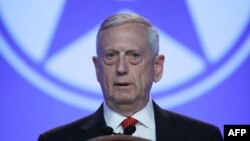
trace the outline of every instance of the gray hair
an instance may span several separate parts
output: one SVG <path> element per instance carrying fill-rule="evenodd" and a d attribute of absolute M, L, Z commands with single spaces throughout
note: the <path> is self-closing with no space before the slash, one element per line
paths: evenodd
<path fill-rule="evenodd" d="M 116 14 L 112 16 L 111 16 L 104 20 L 102 24 L 100 25 L 97 36 L 97 43 L 101 32 L 102 31 L 109 28 L 127 23 L 138 23 L 144 25 L 148 36 L 149 45 L 151 50 L 153 54 L 153 56 L 157 56 L 159 53 L 159 36 L 157 31 L 150 22 L 150 21 L 143 17 L 137 14 L 133 13 L 119 13 L 121 14 Z M 96 48 L 97 52 L 98 52 L 98 47 L 97 50 Z"/>

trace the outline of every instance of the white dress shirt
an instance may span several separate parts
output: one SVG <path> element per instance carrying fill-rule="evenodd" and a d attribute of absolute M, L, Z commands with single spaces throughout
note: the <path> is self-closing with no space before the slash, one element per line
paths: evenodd
<path fill-rule="evenodd" d="M 156 140 L 155 129 L 155 123 L 153 105 L 152 100 L 150 99 L 144 108 L 133 115 L 132 117 L 138 120 L 139 122 L 134 126 L 136 126 L 136 130 L 133 134 L 132 136 L 142 137 L 143 138 L 155 141 Z M 104 116 L 107 126 L 109 126 L 113 128 L 115 133 L 123 133 L 123 129 L 121 125 L 121 123 L 124 119 L 128 118 L 116 112 L 109 108 L 107 104 L 104 101 Z"/>

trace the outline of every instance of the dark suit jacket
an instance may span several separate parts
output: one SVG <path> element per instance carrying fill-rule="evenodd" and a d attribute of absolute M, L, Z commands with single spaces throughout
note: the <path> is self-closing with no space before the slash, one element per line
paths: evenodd
<path fill-rule="evenodd" d="M 155 115 L 156 135 L 156 140 L 159 141 L 223 141 L 221 134 L 218 128 L 212 125 L 193 119 L 168 111 L 161 109 L 157 104 L 153 103 Z M 103 106 L 101 105 L 99 109 L 93 114 L 69 124 L 53 129 L 40 135 L 38 141 L 83 141 L 99 136 L 105 135 L 103 129 L 106 125 L 103 114 Z"/>

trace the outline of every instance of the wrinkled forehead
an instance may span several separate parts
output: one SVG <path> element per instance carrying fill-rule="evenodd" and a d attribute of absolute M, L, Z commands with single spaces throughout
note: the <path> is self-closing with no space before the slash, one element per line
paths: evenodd
<path fill-rule="evenodd" d="M 103 36 L 105 36 L 106 33 L 112 32 L 112 34 L 116 34 L 116 33 L 121 31 L 123 32 L 127 31 L 134 32 L 132 31 L 137 31 L 141 30 L 140 31 L 145 33 L 147 32 L 149 27 L 146 26 L 142 24 L 138 23 L 125 23 L 121 24 L 112 26 L 109 27 L 98 31 L 97 35 L 97 39 Z"/>
<path fill-rule="evenodd" d="M 127 47 L 148 47 L 149 42 L 148 41 L 147 33 L 144 26 L 140 24 L 131 23 L 128 23 L 124 24 L 109 28 L 102 31 L 100 33 L 97 39 L 97 50 L 108 47 L 119 47 L 123 45 Z"/>
<path fill-rule="evenodd" d="M 119 43 L 128 44 L 138 44 L 138 46 L 148 46 L 149 42 L 148 41 L 148 37 L 146 28 L 144 25 L 136 23 L 127 23 L 125 24 L 119 25 L 105 29 L 105 30 L 100 31 L 97 37 L 96 45 L 97 53 L 99 52 L 101 48 L 108 46 L 114 45 L 114 44 L 118 45 Z"/>

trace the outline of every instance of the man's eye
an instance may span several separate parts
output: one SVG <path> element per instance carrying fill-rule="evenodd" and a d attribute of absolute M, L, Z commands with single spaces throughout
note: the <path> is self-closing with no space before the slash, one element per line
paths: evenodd
<path fill-rule="evenodd" d="M 139 58 L 140 56 L 140 54 L 138 53 L 133 53 L 131 54 L 133 58 Z"/>
<path fill-rule="evenodd" d="M 110 65 L 114 64 L 117 60 L 118 58 L 118 52 L 112 51 L 108 51 L 104 53 L 104 60 L 105 64 Z"/>
<path fill-rule="evenodd" d="M 139 64 L 140 63 L 142 59 L 142 55 L 140 53 L 136 52 L 130 52 L 129 54 L 130 62 L 135 65 L 135 64 Z"/>
<path fill-rule="evenodd" d="M 105 58 L 110 59 L 116 56 L 116 53 L 112 52 L 107 52 L 109 53 L 105 53 Z"/>
<path fill-rule="evenodd" d="M 132 52 L 130 53 L 129 54 L 130 58 L 136 60 L 141 58 L 141 54 L 137 52 Z"/>

